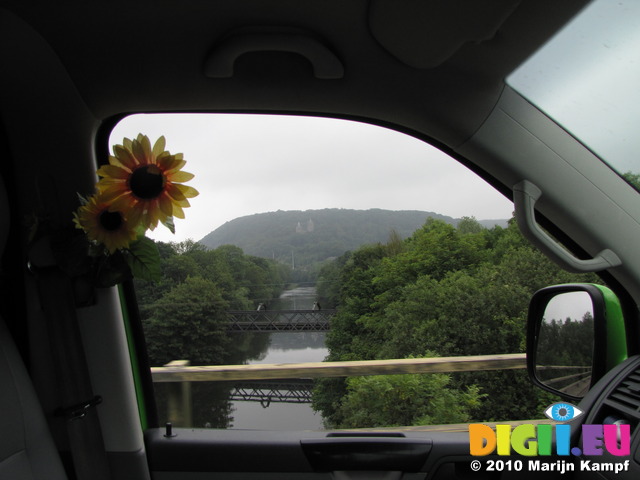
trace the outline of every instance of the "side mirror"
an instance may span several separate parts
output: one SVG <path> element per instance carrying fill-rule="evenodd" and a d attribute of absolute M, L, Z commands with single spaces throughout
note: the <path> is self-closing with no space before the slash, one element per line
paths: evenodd
<path fill-rule="evenodd" d="M 545 288 L 535 293 L 530 302 L 527 331 L 527 367 L 531 381 L 540 387 L 570 400 L 578 401 L 607 371 L 627 358 L 626 338 L 621 306 L 617 297 L 608 287 L 592 284 L 565 284 Z"/>

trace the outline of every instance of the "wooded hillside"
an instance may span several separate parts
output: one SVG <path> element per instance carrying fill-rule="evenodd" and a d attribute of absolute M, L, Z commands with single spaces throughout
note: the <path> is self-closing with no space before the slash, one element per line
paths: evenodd
<path fill-rule="evenodd" d="M 428 218 L 434 218 L 455 226 L 462 220 L 431 212 L 419 211 L 394 211 L 377 209 L 363 210 L 335 209 L 300 211 L 281 211 L 257 214 L 238 218 L 226 223 L 203 238 L 198 242 L 212 249 L 227 244 L 239 246 L 246 254 L 271 259 L 294 266 L 294 279 L 300 281 L 313 279 L 317 263 L 339 256 L 350 250 L 354 250 L 364 244 L 373 244 L 387 241 L 391 231 L 395 231 L 401 238 L 407 238 L 423 225 Z M 506 226 L 507 220 L 485 220 L 478 223 L 490 228 L 495 225 Z"/>

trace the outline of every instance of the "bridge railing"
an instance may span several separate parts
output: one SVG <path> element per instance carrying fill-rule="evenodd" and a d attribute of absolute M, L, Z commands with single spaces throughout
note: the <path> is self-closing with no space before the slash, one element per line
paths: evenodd
<path fill-rule="evenodd" d="M 336 314 L 336 310 L 328 310 L 267 310 L 245 311 L 226 311 L 228 323 L 230 331 L 328 331 L 332 317 Z"/>
<path fill-rule="evenodd" d="M 428 373 L 446 373 L 468 371 L 519 369 L 526 369 L 526 354 L 508 354 L 453 357 L 359 361 L 294 363 L 286 364 L 264 364 L 209 366 L 190 366 L 171 364 L 161 367 L 151 367 L 153 382 L 231 381 L 275 379 L 340 377 L 376 375 Z"/>
<path fill-rule="evenodd" d="M 168 420 L 176 425 L 190 426 L 192 415 L 190 382 L 253 381 L 275 379 L 313 379 L 317 378 L 426 373 L 444 373 L 476 371 L 522 369 L 526 368 L 526 354 L 509 354 L 451 357 L 335 362 L 324 362 L 277 364 L 231 365 L 217 366 L 190 366 L 188 360 L 178 360 L 161 367 L 151 367 L 153 383 L 171 383 L 168 398 Z"/>

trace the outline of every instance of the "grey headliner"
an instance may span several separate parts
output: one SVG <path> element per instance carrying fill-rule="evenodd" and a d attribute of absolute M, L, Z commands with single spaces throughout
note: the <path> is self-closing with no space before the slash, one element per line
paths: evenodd
<path fill-rule="evenodd" d="M 126 112 L 190 110 L 199 111 L 281 111 L 362 117 L 395 124 L 455 147 L 471 136 L 491 111 L 502 90 L 504 77 L 553 33 L 586 2 L 582 0 L 415 0 L 399 2 L 392 0 L 334 0 L 318 1 L 212 0 L 87 2 L 74 0 L 64 2 L 4 0 L 0 2 L 32 25 L 55 50 L 91 111 L 99 120 Z M 316 80 L 301 62 L 292 61 L 290 56 L 267 54 L 246 59 L 232 79 L 207 79 L 202 72 L 207 55 L 226 35 L 240 27 L 299 27 L 319 37 L 343 62 L 347 72 L 342 80 Z"/>

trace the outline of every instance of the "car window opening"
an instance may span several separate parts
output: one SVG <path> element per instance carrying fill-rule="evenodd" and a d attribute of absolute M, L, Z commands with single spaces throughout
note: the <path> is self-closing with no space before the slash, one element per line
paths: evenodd
<path fill-rule="evenodd" d="M 342 120 L 262 115 L 138 115 L 126 118 L 111 133 L 112 146 L 143 132 L 152 140 L 165 135 L 168 150 L 184 153 L 184 169 L 196 175 L 189 183 L 201 193 L 175 224 L 175 236 L 160 227 L 150 233 L 160 248 L 162 279 L 156 283 L 136 280 L 135 284 L 155 387 L 159 420 L 178 427 L 283 429 L 372 428 L 386 426 L 420 426 L 477 421 L 535 418 L 543 393 L 530 385 L 524 370 L 524 328 L 529 297 L 539 288 L 554 283 L 600 280 L 593 274 L 574 275 L 560 270 L 525 241 L 511 218 L 513 205 L 475 175 L 439 151 L 411 137 L 385 129 Z M 516 396 L 527 400 L 517 405 L 505 400 Z M 440 357 L 454 357 L 442 367 Z"/>

